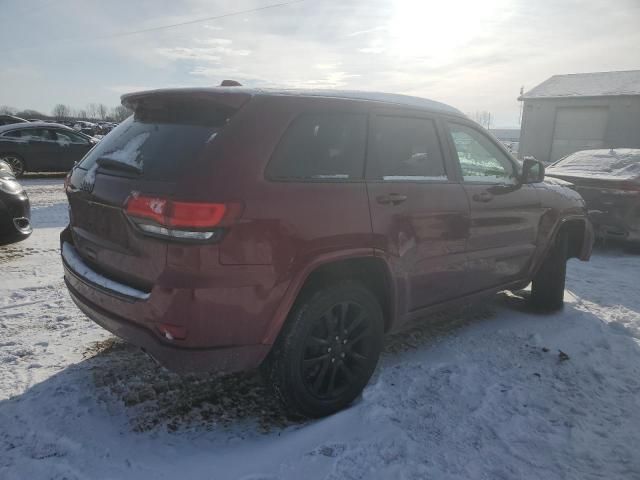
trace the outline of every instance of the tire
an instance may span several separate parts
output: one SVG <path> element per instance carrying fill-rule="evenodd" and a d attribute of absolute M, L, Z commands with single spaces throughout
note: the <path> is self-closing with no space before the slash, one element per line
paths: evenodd
<path fill-rule="evenodd" d="M 315 289 L 297 301 L 289 316 L 285 326 L 262 368 L 268 384 L 275 392 L 290 413 L 308 417 L 320 417 L 332 414 L 348 406 L 363 390 L 374 371 L 383 346 L 384 325 L 382 309 L 373 294 L 357 281 L 343 281 L 337 284 Z"/>
<path fill-rule="evenodd" d="M 565 285 L 568 242 L 567 234 L 560 232 L 537 273 L 532 282 L 531 300 L 533 305 L 540 310 L 553 311 L 563 308 L 563 301 Z"/>
<path fill-rule="evenodd" d="M 23 159 L 19 156 L 15 154 L 3 154 L 0 158 L 0 160 L 5 161 L 11 168 L 15 177 L 18 178 L 22 177 L 25 172 L 26 167 Z"/>

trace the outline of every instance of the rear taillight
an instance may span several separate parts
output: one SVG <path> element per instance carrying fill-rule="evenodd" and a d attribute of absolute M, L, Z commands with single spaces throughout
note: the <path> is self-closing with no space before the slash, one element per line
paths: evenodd
<path fill-rule="evenodd" d="M 216 241 L 221 239 L 226 227 L 233 223 L 241 214 L 241 205 L 237 203 L 216 203 L 179 201 L 163 197 L 144 195 L 134 192 L 128 198 L 125 204 L 125 212 L 142 232 L 151 235 L 185 240 L 206 241 Z"/>

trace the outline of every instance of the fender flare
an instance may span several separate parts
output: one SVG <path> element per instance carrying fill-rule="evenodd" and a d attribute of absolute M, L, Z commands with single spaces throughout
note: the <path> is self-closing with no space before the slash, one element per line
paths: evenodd
<path fill-rule="evenodd" d="M 571 214 L 562 217 L 557 223 L 557 224 L 552 235 L 552 243 L 555 241 L 558 234 L 564 225 L 571 221 L 580 221 L 584 224 L 583 243 L 578 258 L 582 261 L 588 261 L 590 258 L 595 237 L 593 227 L 588 217 L 584 215 Z"/>
<path fill-rule="evenodd" d="M 374 248 L 355 248 L 351 249 L 323 253 L 316 256 L 311 260 L 307 262 L 293 274 L 288 286 L 266 330 L 262 340 L 262 344 L 272 345 L 276 340 L 285 323 L 290 311 L 299 295 L 303 287 L 312 273 L 322 266 L 345 260 L 365 258 L 381 258 L 374 253 Z M 393 292 L 391 292 L 392 298 L 393 303 Z M 386 261 L 384 262 L 388 269 Z"/>

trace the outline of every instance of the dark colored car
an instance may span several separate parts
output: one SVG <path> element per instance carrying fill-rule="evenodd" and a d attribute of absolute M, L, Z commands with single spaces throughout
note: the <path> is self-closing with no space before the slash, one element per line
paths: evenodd
<path fill-rule="evenodd" d="M 590 217 L 595 228 L 596 236 L 602 238 L 614 238 L 636 243 L 640 242 L 640 149 L 620 149 L 587 150 L 572 153 L 547 168 L 548 175 L 570 182 L 575 190 L 579 192 L 586 202 Z"/>
<path fill-rule="evenodd" d="M 98 125 L 94 123 L 85 121 L 78 121 L 73 124 L 73 129 L 86 135 L 91 136 L 98 134 L 100 134 L 98 130 Z"/>
<path fill-rule="evenodd" d="M 22 118 L 11 115 L 0 115 L 0 126 L 18 123 L 25 123 L 29 121 Z"/>
<path fill-rule="evenodd" d="M 544 182 L 544 166 L 533 160 L 525 161 L 521 171 L 506 150 L 482 128 L 451 107 L 427 100 L 399 95 L 339 92 L 269 91 L 220 86 L 216 88 L 159 90 L 125 95 L 122 103 L 136 113 L 117 127 L 74 168 L 66 181 L 71 223 L 60 235 L 66 285 L 79 308 L 104 328 L 140 347 L 175 371 L 263 369 L 275 391 L 290 409 L 311 416 L 327 415 L 349 404 L 364 388 L 378 361 L 384 333 L 438 310 L 508 289 L 520 289 L 533 281 L 532 301 L 548 309 L 562 307 L 567 258 L 589 259 L 593 236 L 582 198 L 571 189 Z"/>
<path fill-rule="evenodd" d="M 26 239 L 32 232 L 30 220 L 30 205 L 28 197 L 22 186 L 18 183 L 13 175 L 13 171 L 7 163 L 0 161 L 0 245 L 4 245 L 8 243 L 12 243 Z"/>
<path fill-rule="evenodd" d="M 98 141 L 63 125 L 41 122 L 39 123 L 18 123 L 0 127 L 0 159 L 11 165 L 16 177 L 21 177 L 26 171 L 37 172 L 51 171 L 56 172 L 69 171 L 76 161 L 80 160 Z"/>

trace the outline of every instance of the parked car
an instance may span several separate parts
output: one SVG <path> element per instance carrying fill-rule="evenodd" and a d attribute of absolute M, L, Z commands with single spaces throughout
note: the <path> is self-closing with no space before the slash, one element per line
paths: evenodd
<path fill-rule="evenodd" d="M 114 127 L 114 125 L 108 122 L 99 122 L 96 126 L 95 131 L 95 135 L 99 135 L 103 136 L 110 132 Z"/>
<path fill-rule="evenodd" d="M 123 95 L 123 104 L 136 112 L 102 140 L 69 174 L 67 188 L 71 221 L 60 237 L 66 284 L 74 301 L 85 314 L 111 332 L 142 348 L 169 368 L 179 371 L 217 370 L 225 372 L 260 367 L 290 410 L 309 416 L 324 416 L 347 406 L 367 384 L 382 350 L 383 334 L 440 309 L 510 289 L 521 289 L 531 282 L 533 304 L 553 310 L 562 306 L 567 258 L 589 259 L 593 235 L 582 198 L 570 188 L 544 182 L 544 165 L 534 160 L 525 160 L 521 171 L 504 147 L 457 110 L 438 102 L 398 95 L 327 91 L 271 91 L 221 87 L 206 89 L 171 89 Z"/>
<path fill-rule="evenodd" d="M 8 243 L 12 243 L 26 239 L 32 232 L 32 227 L 30 221 L 30 205 L 28 197 L 23 188 L 13 175 L 12 169 L 6 162 L 0 161 L 0 245 L 4 245 Z"/>
<path fill-rule="evenodd" d="M 16 177 L 20 177 L 27 171 L 35 172 L 54 171 L 69 171 L 75 162 L 80 159 L 99 141 L 62 125 L 41 122 L 39 123 L 22 123 L 7 125 L 0 127 L 0 159 L 8 163 L 12 168 Z"/>
<path fill-rule="evenodd" d="M 11 115 L 0 115 L 0 126 L 5 125 L 11 124 L 28 122 L 28 121 L 22 118 Z"/>
<path fill-rule="evenodd" d="M 575 190 L 579 192 L 586 202 L 590 217 L 595 227 L 596 236 L 602 238 L 616 238 L 635 243 L 640 242 L 640 149 L 631 149 L 622 148 L 618 149 L 585 150 L 573 153 L 549 166 L 547 170 L 549 176 L 565 180 L 573 184 Z"/>
<path fill-rule="evenodd" d="M 73 125 L 73 129 L 86 135 L 92 136 L 97 133 L 97 125 L 91 122 L 83 121 L 78 121 Z"/>

